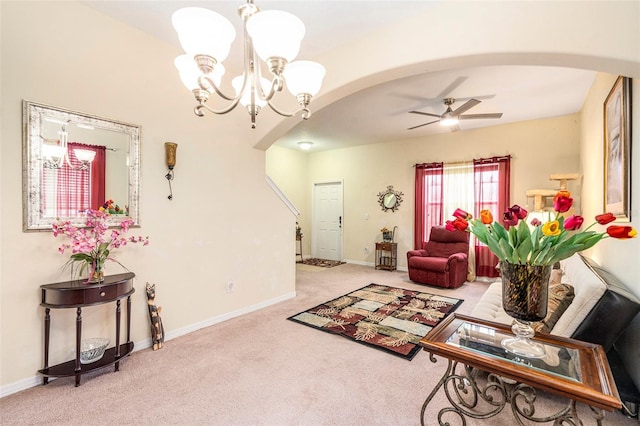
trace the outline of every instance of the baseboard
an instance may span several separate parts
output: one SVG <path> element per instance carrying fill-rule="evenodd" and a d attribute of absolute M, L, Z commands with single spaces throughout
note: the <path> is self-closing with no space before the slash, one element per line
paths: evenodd
<path fill-rule="evenodd" d="M 0 387 L 0 398 L 2 398 L 29 388 L 31 388 L 42 384 L 42 376 L 32 376 L 34 377 L 27 378 L 11 384 Z"/>
<path fill-rule="evenodd" d="M 344 262 L 351 264 L 355 264 L 365 266 L 375 267 L 375 264 L 373 263 L 355 260 L 347 259 L 343 259 Z"/>
<path fill-rule="evenodd" d="M 370 267 L 375 268 L 375 264 L 374 263 L 355 260 L 347 259 L 343 259 L 343 261 L 347 263 L 360 265 L 364 266 L 368 266 Z M 404 272 L 408 272 L 408 271 L 407 267 L 403 266 L 398 266 L 396 271 Z"/>
<path fill-rule="evenodd" d="M 296 294 L 294 291 L 272 299 L 271 299 L 227 313 L 166 333 L 165 340 L 170 340 L 213 325 L 265 308 L 290 299 L 295 298 Z M 42 376 L 37 375 L 4 386 L 0 386 L 0 398 L 37 386 L 42 385 Z M 134 342 L 134 352 L 152 347 L 151 337 L 142 340 Z M 50 382 L 56 378 L 49 378 Z"/>
<path fill-rule="evenodd" d="M 224 314 L 175 330 L 166 333 L 166 340 L 173 339 L 201 329 L 207 327 L 226 321 L 230 319 L 256 311 L 276 304 L 296 297 L 296 293 L 294 291 L 275 298 L 271 299 Z"/>

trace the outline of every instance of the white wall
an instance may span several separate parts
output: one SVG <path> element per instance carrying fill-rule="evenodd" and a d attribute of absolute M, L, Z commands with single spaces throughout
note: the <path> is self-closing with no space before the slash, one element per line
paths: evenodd
<path fill-rule="evenodd" d="M 603 103 L 618 76 L 600 73 L 590 91 L 581 115 L 581 142 L 580 146 L 581 170 L 584 175 L 583 208 L 585 217 L 591 217 L 603 212 L 604 186 L 604 152 Z M 640 250 L 640 237 L 632 240 L 622 242 L 614 239 L 606 239 L 590 250 L 588 254 L 603 266 L 614 272 L 640 299 L 640 265 L 637 261 Z M 634 79 L 632 87 L 632 119 L 631 174 L 632 178 L 631 187 L 631 225 L 638 229 L 640 228 L 640 155 L 637 150 L 640 145 L 640 126 L 640 79 Z"/>
<path fill-rule="evenodd" d="M 150 339 L 144 282 L 157 283 L 157 303 L 163 307 L 162 316 L 168 336 L 198 327 L 217 318 L 294 294 L 295 267 L 293 263 L 295 218 L 265 183 L 264 152 L 254 149 L 248 115 L 240 108 L 227 116 L 198 118 L 193 113 L 194 100 L 181 84 L 172 62 L 178 49 L 98 13 L 77 2 L 1 2 L 1 83 L 2 87 L 1 172 L 0 340 L 0 383 L 5 393 L 36 383 L 36 371 L 43 366 L 43 309 L 39 307 L 39 285 L 69 279 L 60 269 L 68 257 L 57 253 L 59 242 L 50 232 L 22 233 L 22 153 L 21 103 L 24 99 L 141 125 L 141 227 L 129 233 L 150 236 L 149 247 L 128 246 L 113 255 L 137 275 L 133 299 L 132 338 L 139 344 Z M 67 359 L 73 345 L 75 311 L 53 311 L 51 364 Z M 114 305 L 84 309 L 85 336 L 114 335 Z M 174 200 L 169 202 L 163 142 L 173 141 L 179 144 L 173 189 Z M 227 279 L 235 282 L 235 292 L 226 294 Z M 110 264 L 107 274 L 122 271 Z M 213 349 L 225 342 L 212 342 Z"/>
<path fill-rule="evenodd" d="M 525 196 L 526 191 L 532 189 L 558 189 L 558 182 L 549 181 L 549 175 L 556 173 L 579 173 L 579 115 L 573 114 L 567 116 L 508 124 L 481 129 L 442 134 L 429 137 L 353 147 L 308 154 L 308 169 L 293 168 L 291 158 L 297 151 L 275 147 L 268 149 L 267 170 L 276 169 L 289 172 L 271 176 L 285 192 L 296 182 L 291 195 L 300 201 L 301 217 L 311 218 L 312 183 L 334 179 L 344 179 L 344 259 L 353 263 L 374 264 L 375 241 L 382 241 L 380 228 L 398 226 L 395 237 L 398 244 L 398 266 L 406 269 L 406 251 L 413 249 L 414 209 L 414 164 L 439 161 L 448 162 L 469 161 L 475 158 L 512 155 L 511 175 L 512 195 L 511 203 L 533 209 L 533 199 Z M 377 194 L 386 190 L 388 185 L 393 185 L 394 190 L 403 192 L 403 202 L 396 212 L 384 212 L 379 205 Z M 569 189 L 579 194 L 580 182 L 569 183 Z M 301 182 L 305 182 L 306 194 L 301 192 Z M 311 229 L 307 227 L 308 245 L 311 238 Z M 579 210 L 579 195 L 576 206 Z"/>
<path fill-rule="evenodd" d="M 35 383 L 35 371 L 42 366 L 42 312 L 38 305 L 38 285 L 65 278 L 59 269 L 64 260 L 55 253 L 56 241 L 47 233 L 21 233 L 21 130 L 20 101 L 27 99 L 142 125 L 142 232 L 152 238 L 151 246 L 124 252 L 118 258 L 138 274 L 137 289 L 147 280 L 158 284 L 158 303 L 163 306 L 163 318 L 169 334 L 291 293 L 294 285 L 294 218 L 264 184 L 264 153 L 250 147 L 267 148 L 295 123 L 269 114 L 261 115 L 258 130 L 250 132 L 246 116 L 239 110 L 227 116 L 199 119 L 192 115 L 193 102 L 181 85 L 171 62 L 179 50 L 73 2 L 1 2 L 2 121 L 0 155 L 1 176 L 0 273 L 1 296 L 0 385 L 9 391 Z M 429 13 L 338 48 L 317 59 L 329 69 L 322 92 L 313 103 L 316 110 L 369 85 L 412 74 L 471 65 L 496 64 L 529 64 L 575 66 L 640 78 L 640 33 L 636 30 L 640 15 L 639 2 L 471 2 L 442 2 Z M 163 145 L 166 140 L 179 143 L 173 202 L 167 201 Z M 134 341 L 148 338 L 144 297 L 139 290 L 134 299 Z M 52 337 L 69 342 L 72 314 L 58 314 Z M 87 322 L 113 318 L 110 311 L 97 309 L 98 313 L 85 314 Z M 445 35 L 450 43 L 430 43 L 417 50 L 411 40 L 441 40 Z M 236 292 L 228 296 L 223 290 L 230 277 L 236 282 Z M 637 251 L 621 255 L 624 264 L 637 260 Z M 68 349 L 58 348 L 54 356 L 64 358 Z"/>
<path fill-rule="evenodd" d="M 310 254 L 311 224 L 308 173 L 309 153 L 282 148 L 273 144 L 266 152 L 266 172 L 295 206 L 300 211 L 300 215 L 296 219 L 302 229 L 303 236 L 302 241 L 303 258 L 307 258 Z"/>

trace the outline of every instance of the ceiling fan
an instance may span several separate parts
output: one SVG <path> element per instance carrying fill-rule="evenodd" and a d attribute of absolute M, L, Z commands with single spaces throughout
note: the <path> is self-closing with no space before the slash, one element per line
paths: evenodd
<path fill-rule="evenodd" d="M 448 126 L 452 132 L 460 130 L 459 124 L 459 120 L 474 119 L 494 119 L 501 118 L 503 114 L 499 113 L 470 114 L 462 115 L 462 114 L 478 104 L 482 101 L 475 99 L 471 99 L 453 111 L 451 107 L 455 102 L 455 98 L 445 98 L 444 103 L 447 107 L 445 112 L 441 115 L 417 111 L 409 111 L 409 113 L 424 115 L 437 118 L 438 119 L 406 129 L 411 130 L 431 124 L 439 122 L 443 126 Z"/>

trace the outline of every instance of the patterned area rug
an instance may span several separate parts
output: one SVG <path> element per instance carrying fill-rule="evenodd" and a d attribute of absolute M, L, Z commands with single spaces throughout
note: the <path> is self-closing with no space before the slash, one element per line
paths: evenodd
<path fill-rule="evenodd" d="M 347 262 L 343 262 L 323 259 L 315 258 L 310 258 L 301 262 L 297 262 L 307 265 L 330 268 L 333 267 L 346 263 Z"/>
<path fill-rule="evenodd" d="M 288 319 L 323 331 L 343 336 L 352 340 L 410 360 L 420 351 L 419 341 L 448 314 L 460 306 L 463 300 L 399 288 L 386 286 L 373 283 L 362 288 L 288 318 Z"/>

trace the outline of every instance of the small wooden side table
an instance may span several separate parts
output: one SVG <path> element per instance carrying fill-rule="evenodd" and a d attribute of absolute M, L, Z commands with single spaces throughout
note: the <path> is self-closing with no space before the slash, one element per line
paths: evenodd
<path fill-rule="evenodd" d="M 376 242 L 375 265 L 375 269 L 379 269 L 393 271 L 397 269 L 397 243 L 391 242 Z"/>
<path fill-rule="evenodd" d="M 299 256 L 300 256 L 301 259 L 300 262 L 304 262 L 303 256 L 302 245 L 302 236 L 300 235 L 296 235 L 296 240 L 298 243 L 299 252 L 296 253 L 296 257 Z"/>
<path fill-rule="evenodd" d="M 134 344 L 130 338 L 131 308 L 131 296 L 135 291 L 132 283 L 135 273 L 128 273 L 106 276 L 104 282 L 93 284 L 86 284 L 84 280 L 76 280 L 44 285 L 40 286 L 41 290 L 41 306 L 45 307 L 44 328 L 44 368 L 38 371 L 43 375 L 43 384 L 48 384 L 48 377 L 62 377 L 75 376 L 75 387 L 80 386 L 80 376 L 96 369 L 115 364 L 115 371 L 119 371 L 119 361 L 133 350 Z M 102 358 L 89 364 L 80 364 L 80 351 L 82 332 L 82 308 L 116 301 L 115 321 L 116 325 L 115 346 L 106 350 Z M 76 308 L 76 339 L 75 343 L 76 355 L 75 359 L 53 366 L 49 366 L 50 327 L 51 322 L 50 309 Z M 122 298 L 127 298 L 126 341 L 120 345 L 121 311 L 121 302 Z"/>

